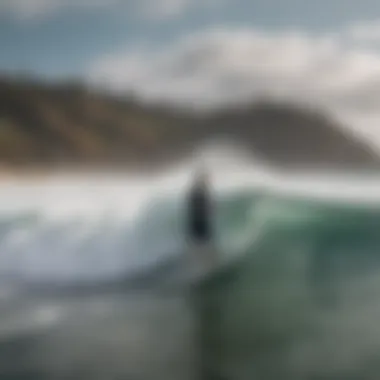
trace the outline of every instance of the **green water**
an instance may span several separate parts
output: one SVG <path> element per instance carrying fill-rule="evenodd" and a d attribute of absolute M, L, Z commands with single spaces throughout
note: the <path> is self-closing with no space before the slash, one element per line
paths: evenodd
<path fill-rule="evenodd" d="M 323 200 L 293 198 L 271 194 L 244 192 L 224 199 L 220 208 L 219 225 L 220 236 L 233 241 L 243 240 L 236 260 L 200 284 L 198 291 L 204 350 L 204 361 L 211 372 L 227 379 L 353 379 L 378 378 L 380 374 L 377 362 L 380 358 L 380 338 L 377 334 L 379 313 L 376 306 L 380 300 L 380 249 L 380 210 L 378 206 Z M 352 338 L 353 330 L 358 337 Z"/>

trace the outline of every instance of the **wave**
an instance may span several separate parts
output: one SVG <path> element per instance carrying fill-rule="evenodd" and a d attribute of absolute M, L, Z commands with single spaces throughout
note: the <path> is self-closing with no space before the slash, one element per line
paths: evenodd
<path fill-rule="evenodd" d="M 177 169 L 166 175 L 142 178 L 110 175 L 71 177 L 55 176 L 41 180 L 3 183 L 0 188 L 0 281 L 19 283 L 44 283 L 67 284 L 109 281 L 151 271 L 171 260 L 179 260 L 187 248 L 183 229 L 186 203 L 186 191 L 191 172 L 191 166 Z M 216 205 L 215 231 L 217 248 L 223 260 L 260 251 L 260 243 L 269 236 L 275 241 L 289 240 L 293 244 L 300 244 L 304 250 L 320 250 L 332 240 L 344 235 L 349 243 L 346 251 L 362 250 L 364 244 L 376 251 L 378 244 L 376 234 L 380 219 L 380 181 L 349 178 L 297 177 L 273 172 L 263 168 L 253 168 L 245 164 L 225 160 L 222 167 L 217 166 L 211 172 Z"/>
<path fill-rule="evenodd" d="M 318 182 L 323 191 L 317 192 L 312 183 L 306 184 L 302 182 L 301 192 L 295 185 L 301 178 L 295 178 L 292 186 L 298 191 L 292 192 L 277 188 L 249 190 L 235 198 L 236 193 L 232 194 L 233 203 L 242 200 L 241 210 L 251 209 L 252 218 L 251 231 L 256 231 L 255 238 L 240 248 L 239 258 L 203 283 L 200 294 L 207 306 L 204 312 L 206 352 L 211 354 L 206 360 L 214 370 L 226 377 L 245 379 L 257 378 L 283 378 L 290 379 L 363 377 L 364 373 L 370 377 L 377 377 L 379 373 L 377 349 L 379 345 L 378 325 L 380 290 L 380 205 L 375 198 L 359 191 L 357 183 L 344 182 L 340 179 L 331 180 L 332 190 L 327 193 L 328 184 Z M 339 185 L 341 196 L 333 189 Z M 366 189 L 362 181 L 359 190 Z M 373 181 L 368 188 L 375 189 Z M 308 185 L 313 191 L 304 191 Z M 232 207 L 238 213 L 238 207 Z"/>

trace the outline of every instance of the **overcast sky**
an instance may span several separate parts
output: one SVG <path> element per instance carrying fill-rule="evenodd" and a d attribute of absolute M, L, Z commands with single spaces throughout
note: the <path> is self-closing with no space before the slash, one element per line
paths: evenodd
<path fill-rule="evenodd" d="M 309 103 L 324 107 L 380 145 L 380 1 L 371 0 L 118 0 L 0 0 L 0 71 L 24 71 L 50 77 L 78 76 L 114 90 L 132 90 L 141 97 L 204 105 L 255 98 L 262 95 Z"/>

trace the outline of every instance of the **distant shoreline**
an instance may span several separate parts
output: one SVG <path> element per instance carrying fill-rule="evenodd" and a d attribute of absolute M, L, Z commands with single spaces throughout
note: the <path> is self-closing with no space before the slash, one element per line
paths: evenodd
<path fill-rule="evenodd" d="M 66 177 L 94 176 L 98 175 L 102 176 L 133 177 L 153 176 L 159 174 L 171 172 L 173 169 L 186 164 L 186 160 L 183 160 L 164 165 L 132 165 L 128 164 L 122 165 L 96 165 L 92 164 L 86 165 L 64 165 L 57 167 L 58 166 L 40 165 L 35 165 L 15 167 L 0 167 L 0 184 L 8 181 L 9 180 L 32 180 L 36 179 L 41 180 Z"/>
<path fill-rule="evenodd" d="M 12 168 L 0 167 L 0 183 L 9 179 L 25 180 L 30 179 L 45 179 L 60 176 L 78 176 L 82 175 L 106 173 L 113 174 L 129 174 L 134 171 L 129 168 L 121 168 L 99 167 L 89 166 L 81 167 L 68 165 L 68 166 L 56 168 L 57 167 L 42 166 L 38 166 L 18 168 Z"/>

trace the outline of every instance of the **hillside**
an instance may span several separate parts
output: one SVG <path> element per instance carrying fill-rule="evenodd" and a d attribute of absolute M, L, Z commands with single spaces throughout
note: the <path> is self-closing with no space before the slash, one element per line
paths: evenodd
<path fill-rule="evenodd" d="M 2 78 L 0 82 L 0 164 L 4 167 L 23 167 L 34 166 L 49 167 L 80 165 L 139 165 L 154 166 L 183 157 L 201 143 L 218 139 L 241 142 L 258 157 L 281 167 L 297 167 L 301 165 L 343 168 L 380 168 L 380 158 L 373 154 L 364 143 L 345 133 L 341 127 L 319 113 L 276 104 L 262 103 L 200 115 L 144 105 L 130 99 L 123 99 L 88 91 L 76 83 L 48 84 L 35 81 L 18 81 Z"/>

